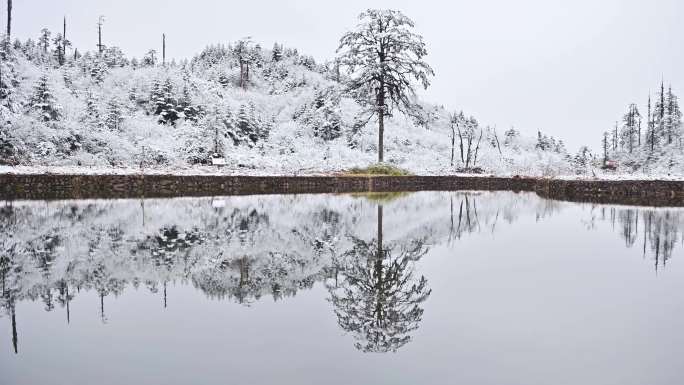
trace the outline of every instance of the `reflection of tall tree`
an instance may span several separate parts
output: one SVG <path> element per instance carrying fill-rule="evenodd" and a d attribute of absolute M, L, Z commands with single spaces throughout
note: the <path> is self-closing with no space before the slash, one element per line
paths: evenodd
<path fill-rule="evenodd" d="M 476 198 L 472 198 L 467 195 L 462 195 L 458 210 L 457 219 L 455 216 L 453 196 L 451 197 L 450 206 L 450 212 L 451 216 L 450 220 L 449 243 L 456 238 L 460 239 L 464 233 L 472 233 L 479 230 L 480 226 L 477 210 Z M 493 225 L 494 227 L 496 222 L 495 221 Z"/>
<path fill-rule="evenodd" d="M 411 337 L 409 333 L 417 329 L 422 318 L 423 310 L 420 305 L 431 293 L 425 277 L 415 278 L 413 269 L 415 264 L 427 251 L 422 240 L 413 241 L 407 246 L 401 246 L 396 253 L 393 246 L 386 246 L 383 242 L 383 205 L 378 205 L 377 238 L 368 242 L 357 238 L 353 240 L 353 248 L 342 255 L 342 280 L 338 280 L 336 285 L 330 284 L 328 286 L 339 325 L 346 331 L 353 333 L 356 340 L 355 347 L 365 352 L 382 352 L 395 351 L 410 341 Z"/>
<path fill-rule="evenodd" d="M 665 266 L 670 259 L 677 244 L 682 237 L 682 231 L 684 227 L 684 219 L 678 210 L 661 209 L 617 208 L 611 208 L 609 218 L 603 215 L 603 220 L 610 220 L 615 229 L 616 221 L 621 235 L 627 247 L 631 247 L 637 243 L 639 236 L 642 238 L 641 245 L 644 255 L 650 253 L 654 261 L 656 271 L 661 265 Z M 641 224 L 642 230 L 638 230 Z M 601 210 L 605 215 L 605 210 Z"/>

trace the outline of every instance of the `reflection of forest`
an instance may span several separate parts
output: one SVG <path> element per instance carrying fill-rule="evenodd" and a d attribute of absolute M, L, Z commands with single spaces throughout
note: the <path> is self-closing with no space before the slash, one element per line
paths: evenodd
<path fill-rule="evenodd" d="M 88 291 L 98 293 L 100 300 L 99 312 L 103 322 L 107 322 L 106 303 L 111 297 L 121 295 L 127 287 L 144 288 L 160 295 L 160 306 L 172 306 L 173 302 L 167 295 L 168 285 L 191 285 L 213 299 L 233 301 L 248 306 L 266 296 L 279 300 L 324 282 L 341 327 L 354 336 L 358 348 L 364 351 L 388 351 L 398 349 L 410 340 L 410 332 L 417 328 L 423 311 L 420 304 L 430 295 L 427 279 L 416 272 L 416 262 L 428 252 L 428 246 L 448 245 L 473 232 L 491 232 L 526 215 L 539 219 L 557 212 L 563 204 L 541 199 L 532 194 L 454 192 L 450 193 L 419 193 L 384 201 L 354 196 L 281 196 L 154 200 L 89 201 L 0 203 L 0 273 L 2 296 L 0 303 L 11 321 L 15 348 L 17 340 L 15 308 L 18 301 L 41 301 L 48 312 L 60 306 L 68 322 L 71 318 L 70 303 L 76 294 Z M 665 210 L 620 210 L 603 215 L 622 225 L 628 246 L 643 232 L 659 264 L 669 260 L 683 224 L 679 214 Z"/>
<path fill-rule="evenodd" d="M 681 210 L 656 208 L 608 207 L 603 206 L 592 208 L 591 227 L 597 219 L 606 222 L 610 222 L 613 229 L 618 231 L 627 248 L 638 247 L 642 250 L 644 258 L 648 256 L 653 259 L 656 271 L 661 267 L 665 267 L 677 245 L 684 242 L 683 232 L 684 228 L 684 216 Z"/>

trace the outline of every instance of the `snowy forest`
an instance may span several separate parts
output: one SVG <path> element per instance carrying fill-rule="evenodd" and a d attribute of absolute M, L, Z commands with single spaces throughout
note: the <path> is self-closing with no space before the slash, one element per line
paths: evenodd
<path fill-rule="evenodd" d="M 0 305 L 13 320 L 17 303 L 24 301 L 41 301 L 48 312 L 61 311 L 67 321 L 80 313 L 70 314 L 69 303 L 77 296 L 97 292 L 101 307 L 85 311 L 99 312 L 102 322 L 117 322 L 107 317 L 107 305 L 133 288 L 159 295 L 160 308 L 175 300 L 167 297 L 167 286 L 191 286 L 211 299 L 231 302 L 244 306 L 257 306 L 263 300 L 281 301 L 319 285 L 324 287 L 340 327 L 351 334 L 360 351 L 395 351 L 409 342 L 412 332 L 421 324 L 423 302 L 430 300 L 430 277 L 420 273 L 420 260 L 430 257 L 432 249 L 445 248 L 462 258 L 472 257 L 461 253 L 464 240 L 477 234 L 490 235 L 509 232 L 517 222 L 528 220 L 542 222 L 573 208 L 573 204 L 542 199 L 532 193 L 514 194 L 506 192 L 443 192 L 437 193 L 361 195 L 263 196 L 96 201 L 0 202 L 0 233 L 14 235 L 0 238 L 0 276 L 2 291 Z M 666 269 L 669 259 L 683 246 L 684 214 L 680 209 L 634 208 L 584 204 L 578 220 L 590 231 L 607 227 L 645 259 L 644 268 Z M 384 324 L 380 334 L 373 320 L 377 306 L 396 317 Z M 375 258 L 380 249 L 384 257 Z"/>
<path fill-rule="evenodd" d="M 482 123 L 482 118 L 421 101 L 416 92 L 396 92 L 413 80 L 426 89 L 433 70 L 422 60 L 427 54 L 420 36 L 412 32 L 413 22 L 397 11 L 370 11 L 363 14 L 357 29 L 340 38 L 338 56 L 324 62 L 279 43 L 267 48 L 249 38 L 208 46 L 193 57 L 179 61 L 166 59 L 167 38 L 160 33 L 160 47 L 139 58 L 128 57 L 107 32 L 103 17 L 98 22 L 97 48 L 92 52 L 71 45 L 66 17 L 61 31 L 40 30 L 34 38 L 12 40 L 9 28 L 0 47 L 0 168 L 6 171 L 25 170 L 96 172 L 128 171 L 257 174 L 299 174 L 334 173 L 365 166 L 381 161 L 416 174 L 482 173 L 496 175 L 611 177 L 615 175 L 635 175 L 639 177 L 684 176 L 684 140 L 681 112 L 675 92 L 663 85 L 644 109 L 630 103 L 622 120 L 605 133 L 599 132 L 577 151 L 566 148 L 564 141 L 537 130 L 502 129 Z M 405 69 L 416 78 L 406 78 L 402 68 L 396 68 L 385 93 L 368 89 L 378 69 L 364 63 L 376 63 L 357 44 L 369 27 L 367 20 L 383 20 L 398 27 L 397 42 L 407 39 L 415 58 Z M 211 167 L 220 158 L 224 168 Z"/>

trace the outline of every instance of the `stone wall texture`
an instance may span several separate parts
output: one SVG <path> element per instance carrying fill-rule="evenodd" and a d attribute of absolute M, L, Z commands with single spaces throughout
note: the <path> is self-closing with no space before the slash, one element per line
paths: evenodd
<path fill-rule="evenodd" d="M 36 200 L 155 197 L 278 194 L 339 193 L 415 191 L 496 190 L 525 191 L 536 191 L 541 197 L 570 201 L 660 206 L 684 206 L 684 181 L 591 181 L 518 178 L 440 176 L 374 176 L 370 177 L 358 176 L 273 176 L 200 176 L 148 175 L 108 175 L 0 174 L 0 200 Z"/>

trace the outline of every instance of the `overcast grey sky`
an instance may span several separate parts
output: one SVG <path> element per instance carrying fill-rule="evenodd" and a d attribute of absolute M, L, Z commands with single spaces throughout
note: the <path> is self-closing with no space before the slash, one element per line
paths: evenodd
<path fill-rule="evenodd" d="M 428 61 L 437 72 L 432 87 L 424 94 L 428 100 L 475 115 L 480 121 L 504 129 L 514 126 L 532 135 L 538 129 L 565 139 L 572 152 L 583 142 L 597 149 L 602 131 L 610 128 L 632 101 L 645 109 L 648 89 L 655 90 L 662 76 L 684 97 L 684 0 L 516 0 L 420 0 L 350 0 L 336 1 L 304 0 L 293 1 L 281 0 L 217 1 L 205 0 L 14 0 L 14 35 L 23 39 L 37 36 L 42 27 L 60 31 L 63 14 L 68 18 L 68 36 L 79 49 L 94 49 L 96 42 L 96 22 L 99 15 L 105 15 L 104 42 L 109 45 L 119 45 L 128 55 L 141 56 L 150 48 L 159 49 L 162 31 L 167 34 L 169 57 L 189 57 L 211 43 L 231 41 L 249 35 L 269 48 L 276 40 L 322 60 L 332 58 L 340 36 L 355 25 L 357 14 L 369 7 L 399 9 L 413 19 L 429 46 Z M 2 0 L 3 25 L 6 6 Z"/>

